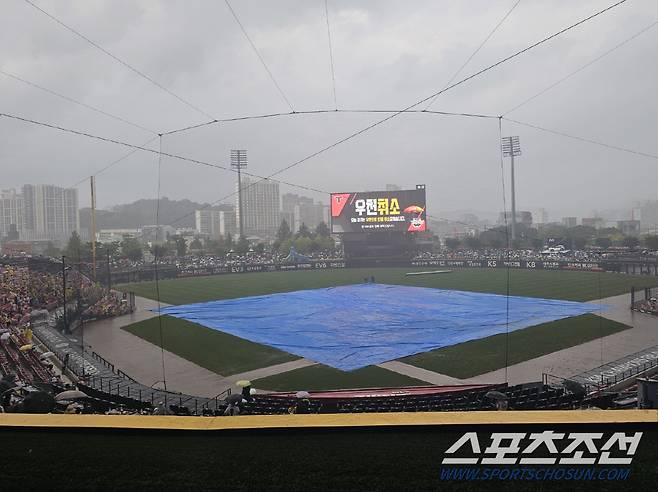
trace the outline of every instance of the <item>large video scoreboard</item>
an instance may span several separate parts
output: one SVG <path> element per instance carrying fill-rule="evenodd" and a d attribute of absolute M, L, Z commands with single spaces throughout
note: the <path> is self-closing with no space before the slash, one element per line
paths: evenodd
<path fill-rule="evenodd" d="M 335 234 L 385 231 L 406 232 L 422 232 L 426 230 L 426 206 L 425 187 L 420 185 L 414 190 L 386 191 L 343 193 L 331 193 L 331 232 Z"/>

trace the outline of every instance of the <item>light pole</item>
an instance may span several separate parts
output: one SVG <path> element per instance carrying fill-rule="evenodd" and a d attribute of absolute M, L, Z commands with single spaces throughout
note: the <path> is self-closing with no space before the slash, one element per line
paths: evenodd
<path fill-rule="evenodd" d="M 233 169 L 237 169 L 238 181 L 238 204 L 239 226 L 240 237 L 244 238 L 244 215 L 242 195 L 241 174 L 241 169 L 247 167 L 247 150 L 230 150 L 230 164 Z"/>
<path fill-rule="evenodd" d="M 112 294 L 111 293 L 111 280 L 110 259 L 110 251 L 109 246 L 106 251 L 107 255 L 107 277 L 108 291 L 108 295 Z"/>
<path fill-rule="evenodd" d="M 68 331 L 67 309 L 66 302 L 66 265 L 65 261 L 67 256 L 62 255 L 62 284 L 63 290 L 62 294 L 63 298 L 63 312 L 64 332 Z"/>
<path fill-rule="evenodd" d="M 503 137 L 501 142 L 502 146 L 503 156 L 511 158 L 511 213 L 512 217 L 511 230 L 512 241 L 516 240 L 516 214 L 515 191 L 515 180 L 514 161 L 514 157 L 521 155 L 519 136 L 511 136 L 509 137 Z"/>

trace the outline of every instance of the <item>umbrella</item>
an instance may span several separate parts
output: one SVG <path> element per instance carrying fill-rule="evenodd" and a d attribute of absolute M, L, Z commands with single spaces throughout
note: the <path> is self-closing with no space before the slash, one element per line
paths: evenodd
<path fill-rule="evenodd" d="M 6 332 L 8 333 L 2 333 L 4 334 L 0 335 L 0 339 L 1 341 L 5 341 L 9 339 L 10 335 L 10 333 Z"/>
<path fill-rule="evenodd" d="M 87 394 L 81 391 L 77 390 L 68 390 L 60 393 L 55 396 L 55 400 L 59 402 L 60 401 L 68 401 L 80 399 L 88 398 Z"/>
<path fill-rule="evenodd" d="M 497 391 L 490 391 L 485 394 L 485 397 L 490 399 L 497 400 L 507 400 L 508 396 L 505 394 L 501 392 Z"/>
<path fill-rule="evenodd" d="M 33 348 L 33 344 L 26 344 L 22 346 L 18 349 L 22 352 L 25 352 L 30 350 Z"/>
<path fill-rule="evenodd" d="M 305 391 L 299 391 L 295 393 L 295 397 L 298 398 L 302 399 L 304 398 L 308 398 L 311 396 L 309 392 Z"/>
<path fill-rule="evenodd" d="M 241 387 L 248 387 L 252 385 L 251 381 L 247 380 L 240 380 L 236 382 L 236 386 Z"/>

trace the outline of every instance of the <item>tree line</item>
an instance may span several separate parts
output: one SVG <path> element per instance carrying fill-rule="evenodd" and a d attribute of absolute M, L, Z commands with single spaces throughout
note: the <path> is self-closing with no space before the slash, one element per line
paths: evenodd
<path fill-rule="evenodd" d="M 244 237 L 235 238 L 230 234 L 216 238 L 201 238 L 197 236 L 189 242 L 181 235 L 168 235 L 164 242 L 147 245 L 135 238 L 126 237 L 121 241 L 105 243 L 96 242 L 97 261 L 102 261 L 108 254 L 112 258 L 125 258 L 131 261 L 142 261 L 146 251 L 156 257 L 176 256 L 181 257 L 190 254 L 210 254 L 222 257 L 232 253 L 244 255 L 250 252 L 261 254 L 265 252 L 287 254 L 292 246 L 301 254 L 306 254 L 321 251 L 334 251 L 335 243 L 331 236 L 327 224 L 322 222 L 312 231 L 305 224 L 301 224 L 298 232 L 293 233 L 284 218 L 277 232 L 276 240 L 270 244 L 262 242 L 250 242 Z M 57 248 L 51 241 L 43 254 L 55 258 L 65 255 L 70 262 L 79 262 L 88 263 L 92 261 L 92 243 L 82 241 L 78 233 L 74 231 L 63 249 Z"/>
<path fill-rule="evenodd" d="M 592 246 L 604 249 L 614 246 L 626 247 L 632 250 L 642 246 L 652 250 L 658 250 L 658 235 L 648 235 L 641 238 L 634 236 L 624 235 L 618 228 L 610 228 L 596 229 L 592 227 L 579 225 L 571 228 L 559 225 L 536 229 L 518 223 L 517 228 L 517 239 L 510 245 L 515 249 L 532 249 L 537 250 L 551 244 L 561 245 L 568 249 L 574 249 L 581 250 Z M 486 230 L 475 236 L 469 236 L 462 239 L 450 237 L 445 239 L 445 247 L 452 250 L 462 248 L 475 250 L 483 248 L 491 248 L 495 249 L 507 247 L 511 232 L 504 225 Z"/>

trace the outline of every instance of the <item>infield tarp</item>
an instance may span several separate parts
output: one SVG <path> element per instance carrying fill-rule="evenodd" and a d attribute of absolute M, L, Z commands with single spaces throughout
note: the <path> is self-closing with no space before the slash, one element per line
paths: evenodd
<path fill-rule="evenodd" d="M 258 343 L 263 344 L 343 370 L 348 371 L 414 354 L 506 332 L 508 297 L 500 295 L 384 284 L 360 284 L 352 285 L 166 307 L 160 312 Z M 598 311 L 607 307 L 588 303 L 509 296 L 509 330 L 513 331 L 542 323 Z"/>

